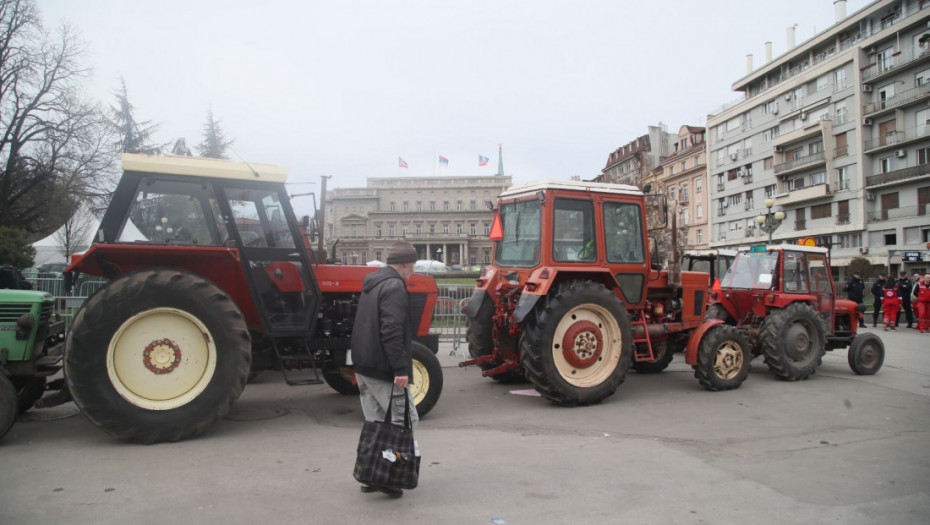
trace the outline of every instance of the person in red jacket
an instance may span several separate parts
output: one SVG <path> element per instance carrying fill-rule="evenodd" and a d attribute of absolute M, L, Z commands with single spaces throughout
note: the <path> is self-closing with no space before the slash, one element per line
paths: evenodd
<path fill-rule="evenodd" d="M 918 328 L 921 333 L 930 333 L 930 273 L 926 273 L 923 277 L 922 281 L 917 281 L 914 289 L 913 298 L 916 302 L 918 314 Z"/>
<path fill-rule="evenodd" d="M 884 313 L 884 331 L 890 330 L 895 331 L 897 318 L 901 305 L 901 299 L 899 295 L 897 283 L 893 280 L 889 280 L 883 293 L 882 305 L 882 309 Z"/>

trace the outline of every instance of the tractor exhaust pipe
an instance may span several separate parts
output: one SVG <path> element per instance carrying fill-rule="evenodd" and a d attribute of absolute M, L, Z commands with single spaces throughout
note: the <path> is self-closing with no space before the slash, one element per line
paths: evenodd
<path fill-rule="evenodd" d="M 668 268 L 668 283 L 671 288 L 676 289 L 681 286 L 681 253 L 678 246 L 678 233 L 677 216 L 678 200 L 673 200 L 671 210 L 671 219 L 670 223 L 671 231 L 671 247 L 669 255 Z"/>

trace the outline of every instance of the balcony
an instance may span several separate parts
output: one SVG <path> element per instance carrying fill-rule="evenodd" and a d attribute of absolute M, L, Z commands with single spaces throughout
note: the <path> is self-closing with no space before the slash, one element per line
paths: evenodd
<path fill-rule="evenodd" d="M 749 184 L 753 182 L 753 177 L 751 173 L 750 173 L 748 174 L 747 174 L 742 177 L 744 185 L 745 184 Z"/>
<path fill-rule="evenodd" d="M 834 192 L 842 191 L 850 189 L 850 181 L 847 179 L 836 179 L 834 182 Z"/>
<path fill-rule="evenodd" d="M 865 153 L 873 153 L 882 149 L 900 146 L 909 142 L 930 136 L 930 126 L 926 125 L 922 125 L 904 130 L 897 130 L 891 131 L 880 137 L 864 141 Z"/>
<path fill-rule="evenodd" d="M 753 205 L 753 201 L 751 200 L 746 200 L 744 203 L 744 209 L 748 211 L 748 210 L 752 210 L 754 206 Z"/>
<path fill-rule="evenodd" d="M 833 158 L 840 158 L 848 155 L 848 145 L 846 146 L 842 146 L 835 148 L 833 154 Z"/>
<path fill-rule="evenodd" d="M 871 176 L 866 177 L 866 187 L 908 181 L 921 178 L 930 175 L 930 163 L 924 165 L 911 167 Z"/>
<path fill-rule="evenodd" d="M 717 212 L 717 216 L 725 216 L 726 214 L 726 209 L 724 208 L 718 208 Z"/>
<path fill-rule="evenodd" d="M 789 191 L 789 193 L 780 195 L 776 198 L 777 204 L 783 206 L 824 197 L 830 195 L 830 189 L 828 184 L 824 183 L 814 185 Z"/>
<path fill-rule="evenodd" d="M 724 191 L 725 187 L 725 183 L 722 182 L 718 182 L 716 186 L 717 191 Z"/>
<path fill-rule="evenodd" d="M 806 229 L 806 221 L 805 219 L 795 220 L 795 231 L 802 231 Z"/>
<path fill-rule="evenodd" d="M 863 107 L 863 116 L 869 116 L 877 114 L 903 106 L 920 101 L 930 96 L 930 84 L 925 84 L 897 93 L 885 99 L 874 102 L 870 102 Z"/>
<path fill-rule="evenodd" d="M 922 216 L 930 215 L 930 204 L 919 204 L 921 205 L 899 208 L 895 208 L 870 212 L 867 215 L 867 222 L 876 222 Z"/>
<path fill-rule="evenodd" d="M 850 215 L 848 214 L 840 214 L 836 216 L 836 225 L 846 225 L 850 224 Z"/>
<path fill-rule="evenodd" d="M 927 61 L 930 57 L 930 49 L 920 47 L 912 45 L 903 48 L 900 52 L 892 56 L 891 60 L 879 63 L 878 62 L 871 64 L 866 68 L 862 70 L 862 77 L 863 81 L 873 81 L 877 80 L 881 77 L 899 70 L 906 65 L 916 61 Z"/>
<path fill-rule="evenodd" d="M 786 174 L 795 171 L 812 167 L 816 165 L 825 163 L 825 156 L 823 151 L 812 154 L 779 164 L 774 165 L 774 174 L 779 175 Z"/>

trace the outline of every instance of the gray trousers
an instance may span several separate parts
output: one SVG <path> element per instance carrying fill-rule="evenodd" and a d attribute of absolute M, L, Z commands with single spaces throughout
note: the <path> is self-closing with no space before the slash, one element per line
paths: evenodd
<path fill-rule="evenodd" d="M 356 378 L 360 393 L 361 404 L 365 421 L 383 421 L 387 413 L 389 398 L 391 398 L 392 407 L 391 422 L 400 426 L 404 426 L 404 390 L 395 386 L 391 382 L 365 376 L 356 373 Z M 418 416 L 415 404 L 407 388 L 408 396 L 411 428 L 415 429 L 418 422 Z M 393 386 L 393 398 L 392 393 Z"/>

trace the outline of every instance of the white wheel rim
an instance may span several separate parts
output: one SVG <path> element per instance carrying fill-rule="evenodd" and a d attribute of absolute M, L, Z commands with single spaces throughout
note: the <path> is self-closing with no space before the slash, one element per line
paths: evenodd
<path fill-rule="evenodd" d="M 419 404 L 425 397 L 430 387 L 429 375 L 425 365 L 421 362 L 415 359 L 412 361 L 413 365 L 413 383 L 411 386 L 411 394 L 415 405 Z"/>
<path fill-rule="evenodd" d="M 217 358 L 216 347 L 211 333 L 199 319 L 185 311 L 171 308 L 155 308 L 135 315 L 123 323 L 111 339 L 107 352 L 107 372 L 112 385 L 122 397 L 134 405 L 150 410 L 168 410 L 182 406 L 196 399 L 206 388 L 215 373 Z"/>
<path fill-rule="evenodd" d="M 561 377 L 568 383 L 576 387 L 584 388 L 593 387 L 601 384 L 613 374 L 620 360 L 622 350 L 622 337 L 618 323 L 609 310 L 591 303 L 575 307 L 559 320 L 552 341 L 551 351 L 555 365 Z M 577 330 L 578 324 L 586 324 L 590 329 Z M 572 341 L 572 347 L 563 348 L 563 343 L 568 340 Z"/>
<path fill-rule="evenodd" d="M 714 373 L 722 380 L 730 380 L 737 377 L 743 365 L 743 354 L 741 346 L 737 343 L 733 341 L 725 341 L 717 347 L 715 354 Z"/>

